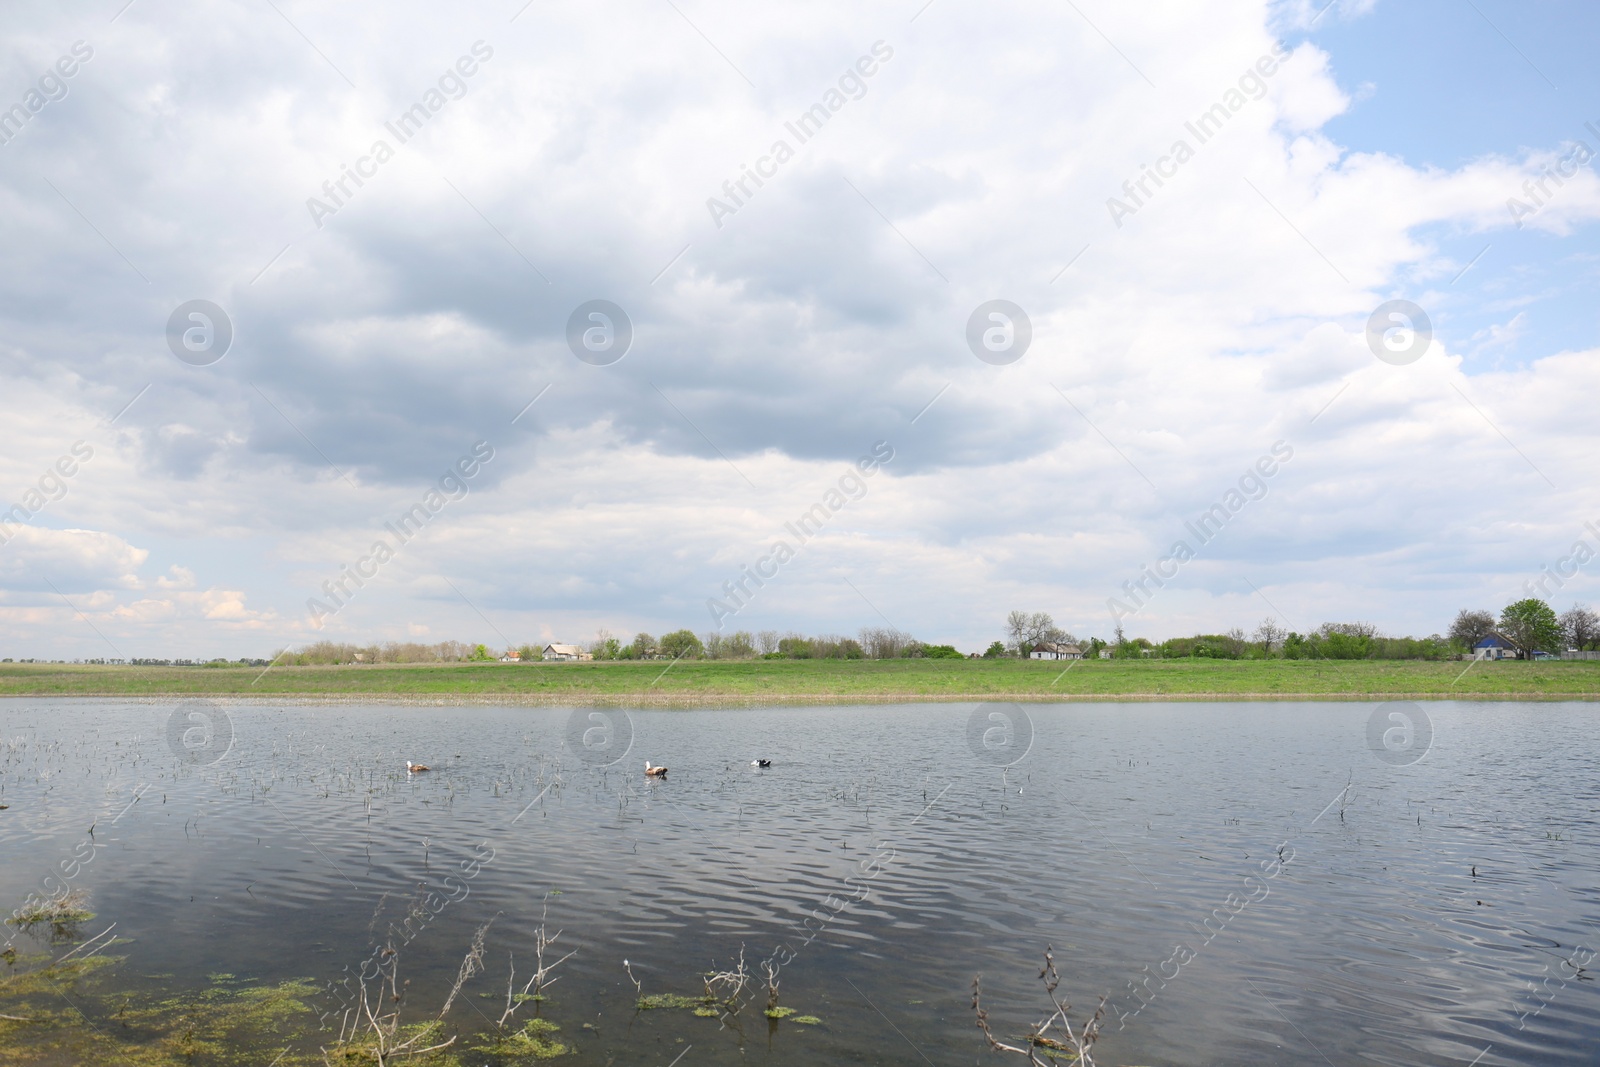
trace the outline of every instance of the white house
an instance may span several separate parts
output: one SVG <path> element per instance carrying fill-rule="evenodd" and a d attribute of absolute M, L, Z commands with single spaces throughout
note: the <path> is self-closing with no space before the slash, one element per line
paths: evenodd
<path fill-rule="evenodd" d="M 504 663 L 517 663 L 521 661 L 521 657 L 520 652 L 513 650 L 509 650 L 502 656 L 500 661 Z"/>
<path fill-rule="evenodd" d="M 1084 658 L 1081 648 L 1074 644 L 1044 642 L 1034 646 L 1029 658 L 1040 660 L 1078 660 Z"/>
<path fill-rule="evenodd" d="M 1497 631 L 1493 630 L 1473 645 L 1473 658 L 1493 660 L 1520 658 L 1512 642 Z"/>
<path fill-rule="evenodd" d="M 586 661 L 594 659 L 592 654 L 578 646 L 569 644 L 552 643 L 543 647 L 541 659 L 548 661 Z"/>

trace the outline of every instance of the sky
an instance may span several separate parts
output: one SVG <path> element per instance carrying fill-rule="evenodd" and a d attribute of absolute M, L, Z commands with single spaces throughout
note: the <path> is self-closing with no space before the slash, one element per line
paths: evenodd
<path fill-rule="evenodd" d="M 1588 52 L 1600 29 L 1594 5 L 1476 0 L 1160 3 L 831 3 L 755 7 L 712 0 L 314 4 L 299 0 L 9 3 L 0 28 L 0 508 L 0 658 L 257 658 L 317 640 L 536 643 L 679 629 L 844 633 L 885 625 L 972 652 L 1001 637 L 1009 610 L 1045 611 L 1076 636 L 1150 636 L 1365 620 L 1394 635 L 1442 633 L 1460 608 L 1500 609 L 1540 579 L 1556 610 L 1600 599 L 1600 500 L 1595 492 L 1600 76 Z"/>

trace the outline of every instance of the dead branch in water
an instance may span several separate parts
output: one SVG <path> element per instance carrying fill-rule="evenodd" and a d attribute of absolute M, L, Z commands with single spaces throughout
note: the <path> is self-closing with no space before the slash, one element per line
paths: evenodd
<path fill-rule="evenodd" d="M 491 918 L 476 931 L 468 951 L 458 972 L 458 976 L 438 1016 L 441 1020 L 450 1009 L 465 982 L 482 970 L 486 934 L 495 919 Z"/>
<path fill-rule="evenodd" d="M 1053 948 L 1047 947 L 1044 966 L 1039 975 L 1054 1010 L 1046 1017 L 1032 1026 L 1022 1046 L 1005 1043 L 995 1037 L 989 1025 L 988 1014 L 981 1004 L 980 978 L 974 978 L 972 1004 L 978 1026 L 993 1050 L 1025 1056 L 1033 1067 L 1048 1067 L 1037 1051 L 1041 1048 L 1071 1053 L 1081 1067 L 1095 1067 L 1091 1048 L 1097 1039 L 1105 1012 L 1106 996 L 1101 996 L 1096 1012 L 1075 1030 L 1070 1017 L 1071 1005 L 1056 995 L 1061 980 L 1053 960 Z"/>
<path fill-rule="evenodd" d="M 704 976 L 706 1001 L 721 1002 L 727 1010 L 737 1010 L 737 1001 L 751 977 L 746 967 L 744 947 L 742 943 L 737 966 L 734 970 L 708 973 Z"/>
<path fill-rule="evenodd" d="M 552 963 L 545 964 L 545 952 L 561 935 L 561 930 L 547 937 L 547 901 L 541 915 L 541 923 L 535 932 L 536 970 L 519 993 L 515 993 L 515 979 L 514 956 L 510 956 L 510 970 L 504 1011 L 496 1026 L 503 1030 L 521 1004 L 530 999 L 537 1002 L 543 999 L 543 990 L 559 979 L 550 976 L 554 969 L 575 954 L 576 950 L 570 951 Z"/>
<path fill-rule="evenodd" d="M 410 1036 L 402 1036 L 399 1005 L 402 999 L 398 970 L 399 954 L 390 943 L 380 955 L 376 973 L 369 978 L 363 969 L 359 986 L 359 999 L 354 1020 L 350 1018 L 352 1010 L 347 1009 L 335 1047 L 348 1053 L 350 1046 L 371 1041 L 370 1047 L 361 1048 L 361 1052 L 371 1056 L 378 1067 L 386 1067 L 397 1059 L 422 1055 L 454 1045 L 456 1037 L 424 1047 L 425 1042 L 438 1036 L 442 1025 L 437 1022 L 411 1028 Z M 332 1063 L 330 1056 L 334 1050 L 323 1049 L 325 1062 Z"/>

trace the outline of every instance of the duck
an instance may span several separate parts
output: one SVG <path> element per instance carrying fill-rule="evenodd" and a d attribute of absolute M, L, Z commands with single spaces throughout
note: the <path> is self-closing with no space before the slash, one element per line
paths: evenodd
<path fill-rule="evenodd" d="M 762 768 L 769 768 L 772 764 L 772 760 L 768 759 L 758 759 L 760 758 L 751 761 L 751 765 Z"/>
<path fill-rule="evenodd" d="M 668 768 L 664 766 L 652 766 L 651 762 L 647 760 L 645 766 L 645 775 L 655 777 L 665 777 L 668 772 Z"/>
<path fill-rule="evenodd" d="M 426 765 L 410 763 L 409 759 L 405 761 L 409 773 L 417 773 L 428 772 L 432 769 Z"/>

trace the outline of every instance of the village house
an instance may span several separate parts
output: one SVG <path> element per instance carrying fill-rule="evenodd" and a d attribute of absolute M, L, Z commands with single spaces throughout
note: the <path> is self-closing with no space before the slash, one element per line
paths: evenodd
<path fill-rule="evenodd" d="M 1495 660 L 1518 657 L 1515 646 L 1506 638 L 1496 631 L 1491 631 L 1471 647 L 1473 658 Z"/>
<path fill-rule="evenodd" d="M 548 661 L 586 661 L 594 659 L 592 654 L 579 646 L 568 644 L 552 643 L 543 647 L 541 659 Z"/>
<path fill-rule="evenodd" d="M 1083 653 L 1079 645 L 1053 642 L 1043 642 L 1034 646 L 1030 654 L 1030 659 L 1043 660 L 1078 660 L 1083 658 Z"/>

